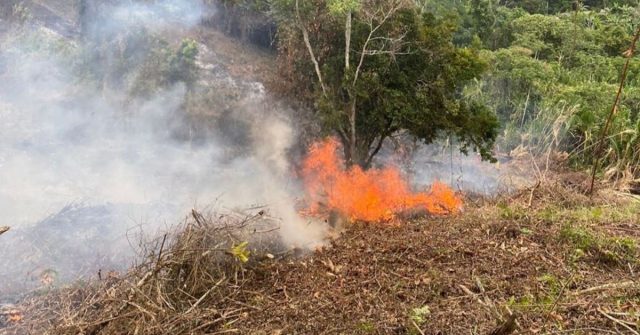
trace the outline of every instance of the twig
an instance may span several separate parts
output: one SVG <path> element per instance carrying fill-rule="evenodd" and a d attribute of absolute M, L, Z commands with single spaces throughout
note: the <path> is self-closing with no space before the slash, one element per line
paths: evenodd
<path fill-rule="evenodd" d="M 465 286 L 461 284 L 457 285 L 468 295 L 476 299 L 477 302 L 488 310 L 496 319 L 500 320 L 501 316 L 498 312 L 498 311 L 493 308 L 492 308 L 491 304 L 486 301 L 484 301 L 480 298 L 480 294 L 477 294 L 473 292 Z"/>
<path fill-rule="evenodd" d="M 579 331 L 595 331 L 597 335 L 597 333 L 604 334 L 604 333 L 613 334 L 618 334 L 618 332 L 612 331 L 611 330 L 592 327 L 583 327 L 581 328 L 577 328 L 562 330 L 552 330 L 548 333 L 551 334 L 565 334 L 569 333 L 574 334 Z"/>
<path fill-rule="evenodd" d="M 202 227 L 206 226 L 206 221 L 202 214 L 201 214 L 194 209 L 192 209 L 192 216 L 198 225 L 198 226 Z"/>
<path fill-rule="evenodd" d="M 571 281 L 573 281 L 574 274 L 572 273 L 569 279 L 563 283 L 563 284 L 555 299 L 554 300 L 553 304 L 549 310 L 547 311 L 545 319 L 548 320 L 550 316 L 554 311 L 558 305 L 559 302 L 562 297 L 567 286 Z"/>
<path fill-rule="evenodd" d="M 498 320 L 502 320 L 502 316 L 491 299 L 486 295 L 486 292 L 482 283 L 479 277 L 475 277 L 475 282 L 483 297 L 486 305 Z"/>
<path fill-rule="evenodd" d="M 301 30 L 303 35 L 303 39 L 311 60 L 314 66 L 315 71 L 320 85 L 324 96 L 327 97 L 327 90 L 324 83 L 322 74 L 319 63 L 316 57 L 310 42 L 309 35 L 307 30 L 302 21 L 299 8 L 299 4 L 298 0 L 296 0 L 295 4 L 295 8 L 296 20 Z"/>
<path fill-rule="evenodd" d="M 610 320 L 622 326 L 631 332 L 635 335 L 640 335 L 640 333 L 639 333 L 624 322 L 608 314 L 601 309 L 599 308 L 598 307 L 597 311 Z"/>
<path fill-rule="evenodd" d="M 529 198 L 528 205 L 527 207 L 529 208 L 533 205 L 532 204 L 534 193 L 541 184 L 541 181 L 540 178 L 531 190 Z"/>
<path fill-rule="evenodd" d="M 630 62 L 634 55 L 637 41 L 640 37 L 640 25 L 632 41 L 631 46 L 625 53 L 626 61 L 622 73 L 620 83 L 613 106 L 606 120 L 605 125 L 600 134 L 599 139 L 593 153 L 594 157 L 590 185 L 588 192 L 589 195 L 592 195 L 594 187 L 596 173 L 599 168 L 600 162 L 601 160 L 599 156 L 604 142 L 604 139 L 608 131 L 610 125 L 617 110 L 627 75 Z"/>
<path fill-rule="evenodd" d="M 163 251 L 167 236 L 167 234 L 164 234 L 163 238 L 159 251 L 156 263 L 156 268 L 159 266 Z"/>
<path fill-rule="evenodd" d="M 420 328 L 414 320 L 411 320 L 411 322 L 412 324 L 421 335 L 425 335 L 425 334 Z"/>
<path fill-rule="evenodd" d="M 226 278 L 227 277 L 224 277 L 220 280 L 204 294 L 183 314 L 188 314 L 194 310 L 210 293 L 211 292 L 219 286 Z"/>
<path fill-rule="evenodd" d="M 0 235 L 4 234 L 5 233 L 10 230 L 10 227 L 6 226 L 2 226 L 1 228 L 0 226 Z"/>
<path fill-rule="evenodd" d="M 611 289 L 617 289 L 626 288 L 634 285 L 635 283 L 634 281 L 631 280 L 617 283 L 609 283 L 589 288 L 573 293 L 574 296 L 584 295 L 606 290 Z"/>
<path fill-rule="evenodd" d="M 516 328 L 516 314 L 511 314 L 505 322 L 504 322 L 492 331 L 489 335 L 506 335 L 510 334 L 514 332 Z"/>

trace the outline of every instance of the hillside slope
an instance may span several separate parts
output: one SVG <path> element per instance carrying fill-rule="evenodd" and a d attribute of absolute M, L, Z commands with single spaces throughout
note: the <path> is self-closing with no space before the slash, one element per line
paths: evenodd
<path fill-rule="evenodd" d="M 35 297 L 19 307 L 25 319 L 0 331 L 4 334 L 19 334 L 28 329 L 50 334 L 168 334 L 496 334 L 509 334 L 495 330 L 497 325 L 514 315 L 518 334 L 585 334 L 630 333 L 636 330 L 639 297 L 637 251 L 640 202 L 613 192 L 591 200 L 560 184 L 537 186 L 511 197 L 492 201 L 468 202 L 466 212 L 454 217 L 436 217 L 407 220 L 394 225 L 354 224 L 323 248 L 302 256 L 295 256 L 295 251 L 282 253 L 263 243 L 251 242 L 247 253 L 235 243 L 211 245 L 215 229 L 199 226 L 198 216 L 164 252 L 150 254 L 149 263 L 124 276 L 114 275 L 88 286 L 77 286 Z M 213 258 L 210 254 L 221 247 L 229 251 Z M 249 255 L 249 263 L 238 262 L 241 254 Z"/>

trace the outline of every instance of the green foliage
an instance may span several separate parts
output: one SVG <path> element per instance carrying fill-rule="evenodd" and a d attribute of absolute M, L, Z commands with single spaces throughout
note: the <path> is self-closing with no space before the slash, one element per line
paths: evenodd
<path fill-rule="evenodd" d="M 534 213 L 534 217 L 548 223 L 572 223 L 585 225 L 590 224 L 600 225 L 605 224 L 610 224 L 623 221 L 626 222 L 640 223 L 640 217 L 637 215 L 640 211 L 640 203 L 635 202 L 624 205 L 620 204 L 613 206 L 609 206 L 566 208 L 562 208 L 556 205 L 550 205 Z"/>
<path fill-rule="evenodd" d="M 197 66 L 195 62 L 198 54 L 198 45 L 196 41 L 192 39 L 184 39 L 181 44 L 174 54 L 169 57 L 169 65 L 168 80 L 171 84 L 179 82 L 183 82 L 189 87 L 193 85 L 197 78 Z"/>
<path fill-rule="evenodd" d="M 344 15 L 351 12 L 358 10 L 360 6 L 360 0 L 330 0 L 326 3 L 330 12 L 335 15 Z"/>
<path fill-rule="evenodd" d="M 428 144 L 442 136 L 453 136 L 459 140 L 464 150 L 470 149 L 477 150 L 484 158 L 489 159 L 499 125 L 493 112 L 480 102 L 462 96 L 464 84 L 479 77 L 488 66 L 473 47 L 458 47 L 452 42 L 458 27 L 455 18 L 423 14 L 415 7 L 408 6 L 395 10 L 390 9 L 391 3 L 387 1 L 359 5 L 355 2 L 340 2 L 319 0 L 296 3 L 288 0 L 274 1 L 274 11 L 279 21 L 281 64 L 282 72 L 292 84 L 291 89 L 298 92 L 297 97 L 305 97 L 316 107 L 325 130 L 339 136 L 343 143 L 347 161 L 368 168 L 383 139 L 403 130 Z M 353 10 L 349 64 L 345 58 L 345 25 L 336 12 L 342 13 Z M 310 44 L 318 61 L 323 83 L 320 82 L 301 32 L 300 25 L 312 36 Z"/>
<path fill-rule="evenodd" d="M 197 79 L 198 71 L 198 67 L 196 63 L 196 58 L 198 54 L 198 43 L 191 39 L 184 39 L 176 50 L 172 50 L 166 42 L 160 39 L 153 39 L 150 43 L 149 51 L 144 62 L 141 66 L 132 86 L 131 90 L 131 94 L 135 96 L 149 96 L 163 89 L 180 82 L 184 83 L 188 88 L 192 88 Z"/>
<path fill-rule="evenodd" d="M 482 56 L 491 67 L 484 78 L 466 87 L 465 94 L 495 110 L 503 124 L 503 135 L 498 145 L 506 152 L 522 144 L 533 151 L 564 150 L 573 153 L 573 161 L 584 164 L 591 164 L 593 147 L 612 105 L 619 84 L 621 70 L 626 60 L 621 54 L 629 47 L 633 34 L 640 23 L 640 8 L 637 1 L 582 1 L 584 6 L 574 7 L 575 1 L 520 1 L 498 2 L 491 0 L 468 0 L 454 10 L 463 26 L 456 32 L 459 42 L 483 47 Z M 610 132 L 605 158 L 605 176 L 614 179 L 640 177 L 640 144 L 638 116 L 640 109 L 640 59 L 636 57 L 631 63 L 623 97 Z"/>
<path fill-rule="evenodd" d="M 429 306 L 426 305 L 424 306 L 412 309 L 409 318 L 418 325 L 422 325 L 427 322 L 428 319 L 431 313 Z"/>
<path fill-rule="evenodd" d="M 249 243 L 245 241 L 237 245 L 235 245 L 231 248 L 230 253 L 239 261 L 243 263 L 245 263 L 249 261 L 250 252 L 247 248 L 248 244 Z"/>
<path fill-rule="evenodd" d="M 374 324 L 370 322 L 362 322 L 358 324 L 358 330 L 365 333 L 374 333 L 376 329 Z"/>
<path fill-rule="evenodd" d="M 507 220 L 522 220 L 528 218 L 528 213 L 527 209 L 522 207 L 516 206 L 512 207 L 505 204 L 498 204 L 499 213 L 500 217 Z"/>
<path fill-rule="evenodd" d="M 598 235 L 583 226 L 565 225 L 560 232 L 560 239 L 569 243 L 574 247 L 574 252 L 573 256 L 574 260 L 578 260 L 586 254 L 590 254 L 598 261 L 610 264 L 619 264 L 623 265 L 636 262 L 637 248 L 636 243 L 633 239 L 622 237 L 611 237 Z"/>
<path fill-rule="evenodd" d="M 372 10 L 388 10 L 390 1 L 338 0 L 275 0 L 259 7 L 277 21 L 280 47 L 280 71 L 286 79 L 282 84 L 284 90 L 314 107 L 327 133 L 340 134 L 346 148 L 349 144 L 349 109 L 355 104 L 357 141 L 356 160 L 365 165 L 380 139 L 400 130 L 407 131 L 428 143 L 440 135 L 456 135 L 464 145 L 479 150 L 487 159 L 496 135 L 494 113 L 498 116 L 503 132 L 498 144 L 506 152 L 522 145 L 537 153 L 559 150 L 571 151 L 573 162 L 587 165 L 593 160 L 592 150 L 611 106 L 625 59 L 621 54 L 628 48 L 633 32 L 640 23 L 640 7 L 637 0 L 460 0 L 417 0 L 391 16 L 375 33 L 376 42 L 370 45 L 370 49 L 389 47 L 393 37 L 403 36 L 403 43 L 393 46 L 394 53 L 381 53 L 365 57 L 358 79 L 353 83 L 357 62 L 371 27 L 380 22 L 380 17 L 370 17 Z M 605 153 L 604 175 L 611 179 L 640 177 L 640 62 L 637 57 L 631 61 L 627 82 Z M 306 47 L 302 40 L 301 26 L 306 27 L 328 91 L 322 92 Z M 353 12 L 350 52 L 351 66 L 347 69 L 344 58 L 345 40 L 345 15 Z M 233 0 L 239 3 L 264 3 L 257 0 Z"/>

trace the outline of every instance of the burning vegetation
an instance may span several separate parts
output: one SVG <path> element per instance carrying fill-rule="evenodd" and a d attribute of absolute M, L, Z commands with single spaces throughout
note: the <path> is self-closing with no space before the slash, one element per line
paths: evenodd
<path fill-rule="evenodd" d="M 515 0 L 508 7 L 489 1 L 432 0 L 428 4 L 399 0 L 237 0 L 0 0 L 0 213 L 0 335 L 223 334 L 281 335 L 288 334 L 490 335 L 639 333 L 640 198 L 617 190 L 635 190 L 640 183 L 640 142 L 638 116 L 639 81 L 630 79 L 624 94 L 625 77 L 640 68 L 634 57 L 640 34 L 638 10 L 624 5 L 638 0 L 615 0 L 617 10 L 579 8 L 580 1 L 561 0 L 553 16 L 530 13 Z M 470 196 L 454 179 L 453 151 L 474 151 L 473 171 L 500 170 L 486 160 L 525 172 L 526 183 L 506 186 L 514 192 L 498 193 L 503 182 L 495 180 L 486 197 Z M 584 193 L 585 171 L 567 171 L 570 160 L 584 170 L 594 143 L 598 148 L 592 172 L 615 182 L 616 192 L 604 182 L 593 195 Z M 408 156 L 443 140 L 450 158 L 425 155 L 412 166 Z M 380 164 L 378 153 L 392 147 L 406 149 L 405 165 Z M 610 104 L 605 92 L 614 81 L 619 92 L 606 125 L 599 130 L 600 111 Z M 449 186 L 440 175 L 428 173 L 448 163 Z M 352 223 L 345 228 L 331 223 L 333 215 Z M 212 27 L 257 45 L 242 45 Z M 416 188 L 417 171 L 429 187 Z M 538 2 L 549 11 L 549 1 L 527 0 L 528 5 Z M 625 61 L 621 79 L 616 65 Z M 298 166 L 293 183 L 291 165 Z"/>
<path fill-rule="evenodd" d="M 313 215 L 326 215 L 330 211 L 336 211 L 353 221 L 380 222 L 391 222 L 400 214 L 409 210 L 421 210 L 431 214 L 455 214 L 461 209 L 462 201 L 448 186 L 437 181 L 432 186 L 430 192 L 413 192 L 408 182 L 402 175 L 399 169 L 392 167 L 364 169 L 356 165 L 347 168 L 338 154 L 340 143 L 332 137 L 314 144 L 309 148 L 309 152 L 303 163 L 302 174 L 306 191 L 308 204 L 307 213 Z"/>

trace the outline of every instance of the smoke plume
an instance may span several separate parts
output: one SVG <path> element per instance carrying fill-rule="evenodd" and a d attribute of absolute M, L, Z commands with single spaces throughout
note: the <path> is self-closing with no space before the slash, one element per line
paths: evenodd
<path fill-rule="evenodd" d="M 131 94 L 132 81 L 141 76 L 142 65 L 148 60 L 149 52 L 145 43 L 121 45 L 128 34 L 164 35 L 169 39 L 180 39 L 179 32 L 193 28 L 208 9 L 198 0 L 162 0 L 154 2 L 125 2 L 83 9 L 83 40 L 70 40 L 34 20 L 26 25 L 13 28 L 0 39 L 0 210 L 0 225 L 13 226 L 0 240 L 0 296 L 35 288 L 52 277 L 61 282 L 95 275 L 98 269 L 128 265 L 134 254 L 132 232 L 156 233 L 177 222 L 193 207 L 222 209 L 263 204 L 269 206 L 270 215 L 280 218 L 283 242 L 304 247 L 321 241 L 322 229 L 300 219 L 294 208 L 297 186 L 289 181 L 290 171 L 286 156 L 296 136 L 285 109 L 269 108 L 270 100 L 260 83 L 242 81 L 225 74 L 224 83 L 243 88 L 238 110 L 230 110 L 234 121 L 243 123 L 242 144 L 229 149 L 229 139 L 210 131 L 200 135 L 204 140 L 194 141 L 181 135 L 193 130 L 183 112 L 189 95 L 212 84 L 200 79 L 196 87 L 180 82 L 158 88 L 143 98 Z M 96 50 L 101 45 L 115 50 Z M 131 56 L 118 58 L 120 52 Z M 200 71 L 212 71 L 207 66 Z"/>

